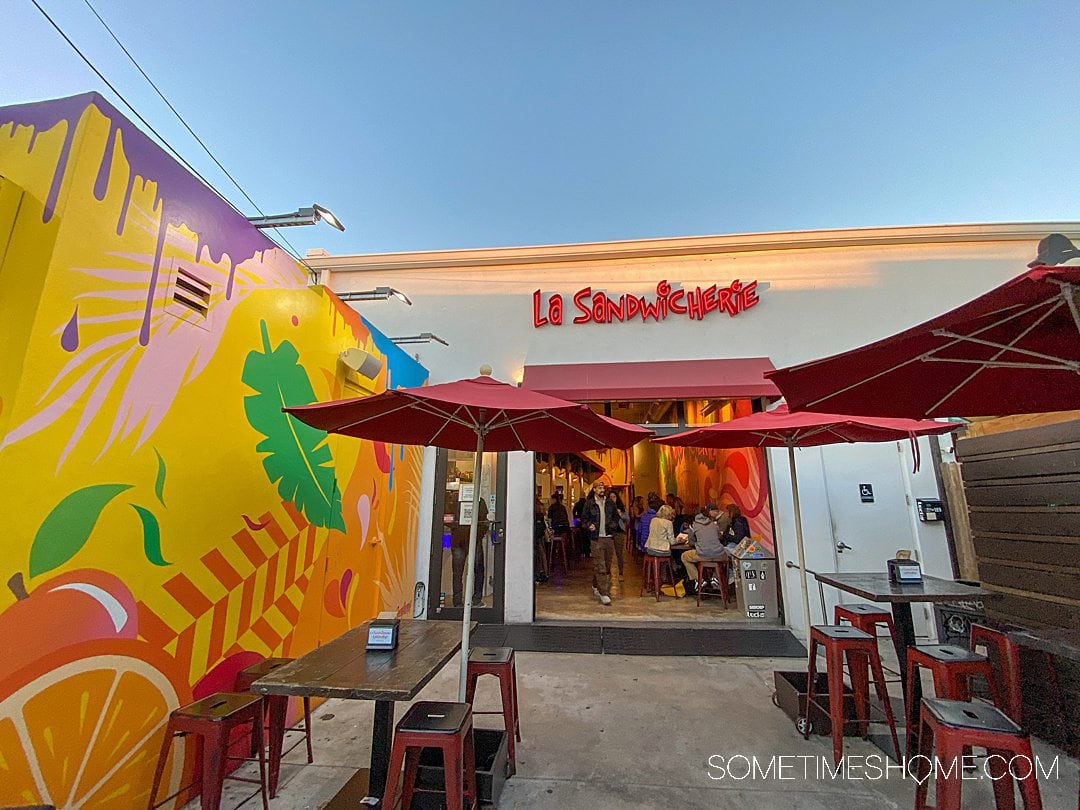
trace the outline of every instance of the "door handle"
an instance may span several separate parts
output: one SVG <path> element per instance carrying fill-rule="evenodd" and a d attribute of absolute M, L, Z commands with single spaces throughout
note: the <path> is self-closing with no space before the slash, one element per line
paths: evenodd
<path fill-rule="evenodd" d="M 836 549 L 838 553 L 842 553 L 846 550 L 852 550 L 852 547 L 848 546 L 842 541 L 836 541 Z"/>

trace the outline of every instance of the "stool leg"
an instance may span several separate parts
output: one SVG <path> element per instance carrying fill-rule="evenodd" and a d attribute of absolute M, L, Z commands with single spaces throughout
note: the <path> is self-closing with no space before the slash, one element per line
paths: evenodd
<path fill-rule="evenodd" d="M 303 704 L 305 723 L 305 727 L 307 754 L 307 760 L 309 764 L 313 762 L 312 735 L 310 699 L 310 697 L 303 697 Z"/>
<path fill-rule="evenodd" d="M 848 650 L 846 656 L 849 675 L 851 682 L 857 723 L 860 735 L 866 740 L 868 733 L 869 709 L 870 694 L 869 689 L 869 655 L 857 650 Z"/>
<path fill-rule="evenodd" d="M 422 748 L 410 746 L 406 749 L 404 759 L 404 776 L 402 790 L 402 810 L 409 810 L 412 804 L 420 762 Z"/>
<path fill-rule="evenodd" d="M 474 671 L 467 670 L 465 701 L 467 704 L 472 705 L 474 701 L 477 682 L 479 675 Z"/>
<path fill-rule="evenodd" d="M 478 786 L 475 765 L 476 761 L 474 728 L 470 724 L 465 733 L 464 746 L 464 793 L 468 800 L 468 805 L 469 810 L 479 805 Z"/>
<path fill-rule="evenodd" d="M 834 759 L 834 764 L 838 766 L 841 760 L 843 752 L 844 722 L 844 697 L 843 660 L 842 653 L 836 648 L 828 645 L 826 652 L 830 720 L 832 727 L 832 736 Z"/>
<path fill-rule="evenodd" d="M 464 744 L 464 739 L 460 737 L 445 742 L 443 747 L 444 777 L 446 796 L 446 810 L 463 810 L 464 778 L 465 763 Z"/>
<path fill-rule="evenodd" d="M 817 649 L 818 645 L 816 640 L 811 637 L 808 664 L 808 673 L 806 703 L 804 717 L 804 740 L 809 740 L 810 713 L 812 702 L 815 696 L 816 669 Z"/>
<path fill-rule="evenodd" d="M 201 807 L 205 810 L 219 810 L 225 772 L 225 757 L 229 743 L 229 734 L 227 730 L 215 729 L 212 733 L 203 735 L 202 768 Z"/>
<path fill-rule="evenodd" d="M 642 580 L 639 598 L 644 596 L 647 589 L 648 579 L 648 561 L 647 557 L 642 560 Z"/>
<path fill-rule="evenodd" d="M 920 724 L 919 733 L 915 735 L 913 726 L 908 726 L 908 741 L 917 736 L 918 740 L 918 754 L 919 758 L 914 761 L 916 782 L 915 801 L 915 810 L 926 810 L 926 802 L 929 778 L 932 772 L 930 759 L 933 753 L 933 731 L 923 715 L 919 720 Z"/>
<path fill-rule="evenodd" d="M 267 698 L 269 705 L 270 724 L 269 745 L 270 750 L 269 759 L 269 790 L 271 799 L 276 797 L 283 749 L 288 697 L 275 695 Z"/>
<path fill-rule="evenodd" d="M 165 735 L 162 744 L 149 797 L 148 810 L 153 810 L 155 798 L 159 789 L 167 762 L 174 734 L 171 718 L 165 730 Z"/>
<path fill-rule="evenodd" d="M 400 740 L 400 735 L 395 734 L 392 745 L 390 760 L 388 768 L 381 807 L 387 810 L 393 810 L 397 799 L 397 790 L 406 748 L 404 742 Z"/>
<path fill-rule="evenodd" d="M 961 804 L 961 789 L 963 776 L 962 761 L 963 745 L 957 745 L 949 734 L 943 733 L 936 738 L 938 770 L 936 781 L 936 810 L 960 810 Z"/>
<path fill-rule="evenodd" d="M 873 675 L 877 696 L 882 703 L 891 735 L 897 761 L 900 762 L 901 758 L 895 719 L 884 676 L 884 672 L 880 657 L 875 646 L 874 654 L 870 658 L 870 665 Z"/>
<path fill-rule="evenodd" d="M 259 789 L 262 802 L 263 810 L 268 810 L 267 781 L 266 755 L 265 754 L 263 718 L 263 707 L 260 702 L 252 720 L 252 737 L 257 743 L 259 771 Z"/>
<path fill-rule="evenodd" d="M 1025 810 L 1042 810 L 1042 803 L 1036 775 L 1034 771 L 1026 778 L 1019 780 L 1020 791 L 1022 796 Z M 1034 763 L 1033 751 L 1029 739 L 1022 739 L 1017 744 L 1016 753 L 1027 758 L 1029 762 Z"/>
<path fill-rule="evenodd" d="M 918 746 L 918 737 L 922 730 L 922 725 L 919 720 L 919 707 L 913 699 L 915 679 L 918 675 L 918 665 L 913 657 L 909 657 L 907 663 L 906 687 L 905 692 L 905 714 L 907 731 L 905 753 L 909 759 L 915 750 L 921 750 Z"/>
<path fill-rule="evenodd" d="M 656 601 L 659 602 L 661 597 L 662 577 L 662 569 L 660 559 L 654 557 L 652 560 L 652 571 L 655 596 Z"/>
<path fill-rule="evenodd" d="M 1009 750 L 987 748 L 986 768 L 991 779 L 995 798 L 995 810 L 1015 810 L 1015 800 L 1012 777 L 1009 771 L 1008 763 L 1013 752 Z"/>
<path fill-rule="evenodd" d="M 515 730 L 513 686 L 504 670 L 499 677 L 504 726 L 508 740 L 508 756 L 511 768 L 511 774 L 516 773 L 516 752 L 515 741 L 516 737 Z"/>
<path fill-rule="evenodd" d="M 511 670 L 513 690 L 513 703 L 515 722 L 515 733 L 517 741 L 521 742 L 520 721 L 520 715 L 518 705 L 518 688 L 516 670 L 516 657 L 512 656 L 511 661 Z"/>
<path fill-rule="evenodd" d="M 704 564 L 699 562 L 698 565 L 698 575 L 696 580 L 697 598 L 697 605 L 701 606 L 702 594 L 705 580 L 704 579 Z"/>

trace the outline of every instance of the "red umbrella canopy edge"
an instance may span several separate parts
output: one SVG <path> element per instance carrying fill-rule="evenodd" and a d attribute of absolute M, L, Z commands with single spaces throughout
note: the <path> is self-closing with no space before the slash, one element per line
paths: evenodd
<path fill-rule="evenodd" d="M 1018 277 L 938 317 L 887 338 L 840 354 L 765 373 L 778 385 L 793 411 L 827 409 L 855 415 L 914 417 L 989 416 L 1080 409 L 1080 266 L 1037 266 Z"/>
<path fill-rule="evenodd" d="M 484 432 L 484 450 L 493 452 L 508 451 L 569 452 L 588 449 L 626 448 L 652 435 L 652 431 L 597 414 L 583 404 L 567 401 L 484 377 L 408 389 L 398 389 L 371 396 L 286 408 L 282 410 L 312 427 L 334 433 L 383 442 L 471 450 L 476 448 L 478 433 Z"/>

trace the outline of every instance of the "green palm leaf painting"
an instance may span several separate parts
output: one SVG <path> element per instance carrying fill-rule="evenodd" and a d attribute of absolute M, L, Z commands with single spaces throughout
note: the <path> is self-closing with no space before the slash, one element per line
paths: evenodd
<path fill-rule="evenodd" d="M 272 349 L 266 322 L 260 323 L 263 351 L 251 351 L 246 358 L 241 380 L 257 393 L 244 398 L 245 412 L 250 425 L 266 438 L 255 447 L 257 452 L 266 454 L 263 464 L 270 481 L 275 484 L 281 497 L 294 503 L 312 525 L 345 530 L 330 448 L 327 443 L 327 433 L 310 427 L 281 412 L 281 407 L 308 404 L 316 400 L 307 372 L 298 362 L 300 354 L 287 339 Z"/>

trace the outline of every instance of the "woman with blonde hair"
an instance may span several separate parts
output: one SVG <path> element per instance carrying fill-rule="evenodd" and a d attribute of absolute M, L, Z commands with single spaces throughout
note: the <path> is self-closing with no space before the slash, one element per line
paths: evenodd
<path fill-rule="evenodd" d="M 658 509 L 656 515 L 649 524 L 649 531 L 645 546 L 645 552 L 652 556 L 670 557 L 670 546 L 675 540 L 673 525 L 675 513 L 671 507 L 665 504 Z"/>

